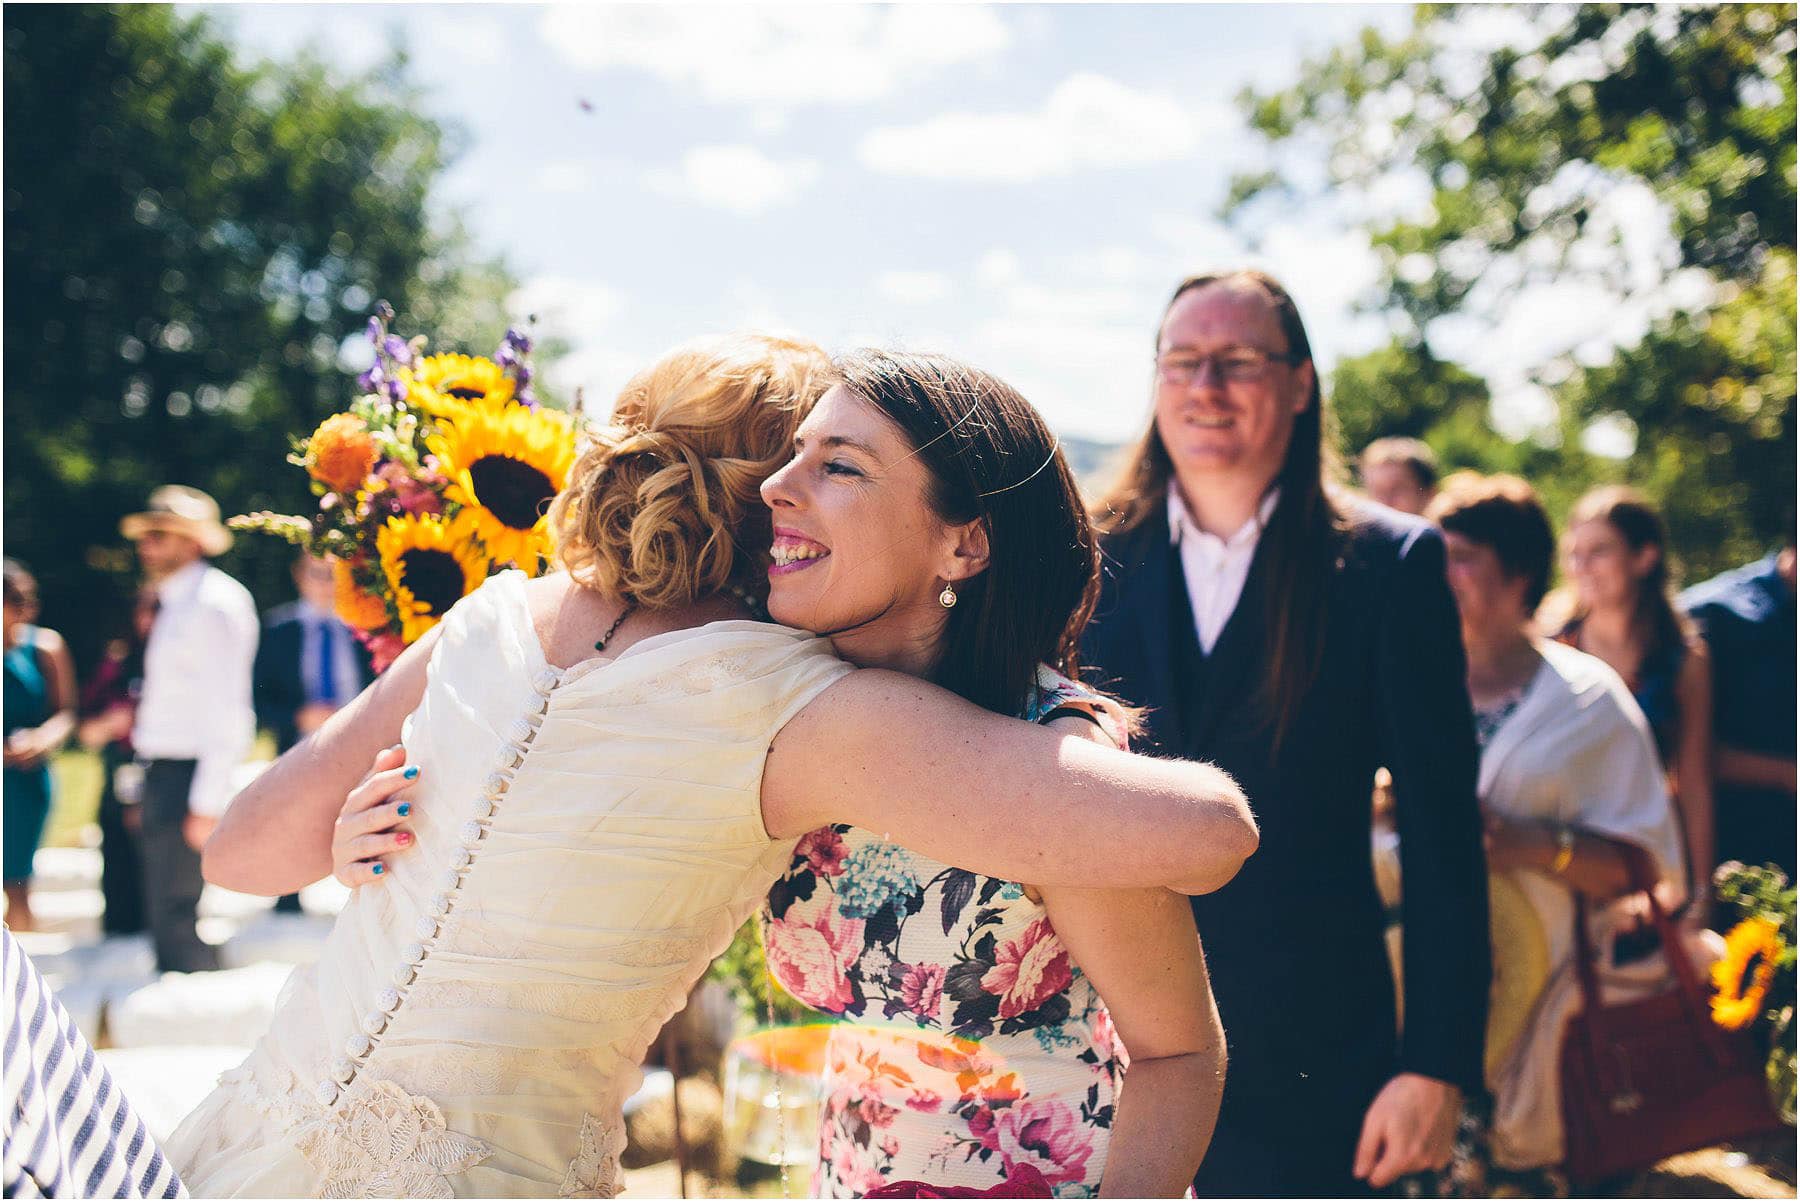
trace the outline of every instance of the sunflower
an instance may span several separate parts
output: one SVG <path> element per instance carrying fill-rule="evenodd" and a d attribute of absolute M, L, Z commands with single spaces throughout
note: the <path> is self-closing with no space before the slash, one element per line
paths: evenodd
<path fill-rule="evenodd" d="M 352 414 L 338 413 L 324 420 L 307 442 L 306 467 L 312 477 L 338 493 L 350 493 L 358 489 L 375 466 L 378 454 L 374 439 L 363 421 Z"/>
<path fill-rule="evenodd" d="M 448 521 L 436 515 L 403 515 L 390 518 L 377 535 L 377 550 L 402 621 L 402 636 L 408 645 L 432 628 L 456 602 L 479 586 L 486 576 L 489 565 L 474 539 L 474 523 L 464 514 Z"/>
<path fill-rule="evenodd" d="M 1761 1015 L 1782 951 L 1778 927 L 1767 919 L 1752 917 L 1740 922 L 1726 935 L 1726 953 L 1711 969 L 1716 994 L 1712 1000 L 1712 1015 L 1718 1025 L 1733 1030 L 1744 1028 Z"/>
<path fill-rule="evenodd" d="M 537 574 L 539 557 L 550 550 L 546 515 L 550 501 L 565 485 L 576 455 L 570 418 L 556 410 L 471 405 L 450 426 L 427 440 L 440 472 L 449 480 L 445 497 L 464 506 L 462 513 L 473 517 L 477 533 L 494 562 L 510 561 L 531 575 Z"/>
<path fill-rule="evenodd" d="M 473 407 L 503 408 L 515 395 L 515 382 L 492 359 L 456 354 L 442 354 L 423 358 L 401 372 L 411 403 L 420 410 L 453 421 L 459 420 Z"/>
<path fill-rule="evenodd" d="M 334 609 L 337 616 L 349 626 L 364 630 L 375 630 L 388 625 L 389 617 L 385 601 L 380 597 L 365 590 L 357 583 L 352 565 L 347 560 L 333 559 L 334 588 Z"/>

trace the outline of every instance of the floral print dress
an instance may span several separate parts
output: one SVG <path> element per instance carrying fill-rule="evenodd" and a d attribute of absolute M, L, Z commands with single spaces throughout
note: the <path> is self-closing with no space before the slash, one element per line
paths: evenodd
<path fill-rule="evenodd" d="M 1063 1198 L 1097 1195 L 1124 1060 L 1099 997 L 1022 885 L 949 867 L 858 828 L 838 823 L 802 836 L 786 875 L 772 889 L 762 914 L 767 960 L 775 979 L 799 1000 L 840 1021 L 828 1037 L 814 1197 L 856 1197 L 893 1179 L 985 1188 L 1001 1183 L 1016 1165 L 1031 1164 Z M 1124 738 L 1097 695 L 1042 666 L 1022 717 L 1033 722 L 1073 708 L 1093 715 L 1121 746 Z"/>

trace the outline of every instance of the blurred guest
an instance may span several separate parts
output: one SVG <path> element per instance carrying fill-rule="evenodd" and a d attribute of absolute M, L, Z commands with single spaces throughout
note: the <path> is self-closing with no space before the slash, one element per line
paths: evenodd
<path fill-rule="evenodd" d="M 1617 841 L 1637 844 L 1651 855 L 1665 883 L 1680 888 L 1682 867 L 1679 829 L 1649 728 L 1617 673 L 1599 659 L 1537 636 L 1532 617 L 1546 590 L 1554 551 L 1551 525 L 1532 487 L 1514 476 L 1451 476 L 1427 513 L 1444 530 L 1448 579 L 1460 620 L 1481 754 L 1479 784 L 1490 869 L 1514 879 L 1537 915 L 1552 971 L 1551 984 L 1491 1076 L 1495 1097 L 1492 1154 L 1497 1168 L 1517 1172 L 1542 1169 L 1561 1160 L 1558 1057 L 1570 996 L 1576 892 L 1603 904 L 1629 891 L 1631 877 Z M 1599 940 L 1608 945 L 1610 913 L 1601 910 Z M 1525 1185 L 1533 1193 L 1546 1184 L 1536 1180 Z"/>
<path fill-rule="evenodd" d="M 157 610 L 155 592 L 145 587 L 136 593 L 128 632 L 108 644 L 102 660 L 81 694 L 78 737 L 82 745 L 100 756 L 104 773 L 98 812 L 102 856 L 101 889 L 104 901 L 102 928 L 106 935 L 130 935 L 144 930 L 139 801 L 142 771 L 136 764 L 131 735 L 143 683 L 144 648 Z"/>
<path fill-rule="evenodd" d="M 195 971 L 217 968 L 217 952 L 195 932 L 196 911 L 202 885 L 199 850 L 232 796 L 230 775 L 253 742 L 252 669 L 259 628 L 254 603 L 243 586 L 205 560 L 226 551 L 233 541 L 211 496 L 192 488 L 171 484 L 152 492 L 147 511 L 127 516 L 119 528 L 134 543 L 146 576 L 156 592 L 159 606 L 146 647 L 144 685 L 132 737 L 144 769 L 141 828 L 146 905 L 160 970 Z"/>
<path fill-rule="evenodd" d="M 1541 624 L 1559 641 L 1602 659 L 1624 679 L 1650 727 L 1661 761 L 1669 772 L 1684 831 L 1687 856 L 1685 882 L 1688 897 L 1707 898 L 1715 856 L 1713 774 L 1712 666 L 1705 642 L 1672 603 L 1663 519 L 1643 495 L 1624 486 L 1607 486 L 1588 492 L 1573 507 L 1562 542 L 1563 571 L 1569 586 L 1560 602 L 1546 605 Z M 1691 919 L 1704 919 L 1703 905 L 1692 908 Z"/>
<path fill-rule="evenodd" d="M 265 618 L 254 667 L 254 700 L 258 723 L 274 732 L 279 752 L 284 752 L 318 728 L 329 716 L 353 699 L 372 678 L 368 653 L 334 611 L 334 578 L 331 562 L 301 551 L 296 556 L 291 570 L 300 599 L 272 610 Z M 297 913 L 301 910 L 297 893 L 279 898 L 276 910 Z"/>
<path fill-rule="evenodd" d="M 1444 580 L 1442 539 L 1427 523 L 1372 505 L 1343 508 L 1328 489 L 1322 395 L 1304 326 L 1289 293 L 1265 274 L 1242 271 L 1193 277 L 1179 285 L 1157 331 L 1152 420 L 1119 481 L 1099 505 L 1107 573 L 1081 652 L 1096 680 L 1149 711 L 1149 742 L 1164 754 L 1214 762 L 1239 779 L 1262 826 L 1261 848 L 1227 886 L 1192 902 L 1232 1055 L 1216 1136 L 1193 1184 L 1198 1196 L 1350 1195 L 1385 1188 L 1402 1175 L 1447 1162 L 1464 1092 L 1479 1088 L 1490 961 L 1473 732 L 1454 608 Z M 1397 1044 L 1395 998 L 1369 848 L 1370 784 L 1379 765 L 1391 769 L 1405 874 L 1405 1034 Z M 1270 930 L 1304 931 L 1305 954 Z"/>
<path fill-rule="evenodd" d="M 1429 445 L 1416 438 L 1391 437 L 1375 440 L 1365 448 L 1358 460 L 1358 471 L 1364 490 L 1372 500 L 1395 510 L 1414 515 L 1422 515 L 1436 493 L 1439 471 L 1436 457 Z"/>
<path fill-rule="evenodd" d="M 30 572 L 16 560 L 4 560 L 3 588 L 5 653 L 4 720 L 4 885 L 8 923 L 14 930 L 29 931 L 36 927 L 28 898 L 34 858 L 52 805 L 51 758 L 72 732 L 75 720 L 76 684 L 72 658 L 63 639 L 54 630 L 34 625 L 39 609 L 37 582 Z"/>
<path fill-rule="evenodd" d="M 1716 786 L 1716 860 L 1778 864 L 1793 881 L 1796 871 L 1796 554 L 1791 530 L 1785 546 L 1768 557 L 1691 588 L 1679 600 L 1700 627 L 1712 655 Z"/>

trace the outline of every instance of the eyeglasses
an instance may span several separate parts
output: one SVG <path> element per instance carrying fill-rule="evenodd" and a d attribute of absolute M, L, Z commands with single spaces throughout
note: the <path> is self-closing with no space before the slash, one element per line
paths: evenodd
<path fill-rule="evenodd" d="M 1260 380 L 1272 362 L 1278 362 L 1291 365 L 1301 360 L 1291 353 L 1277 353 L 1250 346 L 1234 346 L 1206 355 L 1179 351 L 1159 355 L 1156 360 L 1157 377 L 1163 382 L 1173 385 L 1190 386 L 1198 382 L 1205 367 L 1210 363 L 1215 367 L 1221 379 L 1230 383 L 1245 383 Z"/>

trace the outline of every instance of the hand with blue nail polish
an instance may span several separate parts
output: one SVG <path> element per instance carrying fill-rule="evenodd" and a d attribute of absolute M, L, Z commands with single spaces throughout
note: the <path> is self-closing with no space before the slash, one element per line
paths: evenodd
<path fill-rule="evenodd" d="M 405 764 L 405 748 L 397 746 L 383 750 L 376 758 L 369 774 L 346 798 L 334 828 L 332 846 L 333 876 L 353 889 L 389 875 L 391 858 L 412 848 L 412 832 L 400 822 L 412 813 L 412 800 L 399 800 L 395 797 L 419 779 L 419 766 Z"/>

